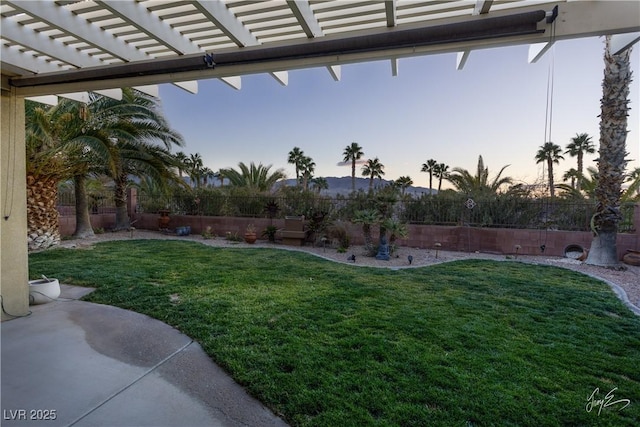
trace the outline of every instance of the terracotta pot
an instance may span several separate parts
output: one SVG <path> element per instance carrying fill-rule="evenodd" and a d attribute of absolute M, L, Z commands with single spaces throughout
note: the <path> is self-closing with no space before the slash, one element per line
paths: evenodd
<path fill-rule="evenodd" d="M 257 239 L 257 234 L 255 233 L 246 232 L 244 236 L 245 242 L 251 244 L 255 243 Z"/>
<path fill-rule="evenodd" d="M 627 250 L 627 253 L 623 256 L 622 261 L 625 263 L 629 265 L 640 266 L 640 251 L 631 250 Z"/>
<path fill-rule="evenodd" d="M 159 213 L 160 213 L 160 217 L 158 219 L 158 223 L 159 229 L 167 229 L 170 221 L 169 212 L 168 210 L 160 210 Z"/>

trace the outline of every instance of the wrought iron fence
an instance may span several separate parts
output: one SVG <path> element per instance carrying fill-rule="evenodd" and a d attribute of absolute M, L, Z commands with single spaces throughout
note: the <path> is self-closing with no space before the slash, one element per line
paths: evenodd
<path fill-rule="evenodd" d="M 590 231 L 591 219 L 595 211 L 595 204 L 591 202 L 571 202 L 563 200 L 534 199 L 500 196 L 485 200 L 474 200 L 471 204 L 467 197 L 461 195 L 447 196 L 432 196 L 426 195 L 419 198 L 410 198 L 393 202 L 390 207 L 392 215 L 402 222 L 415 224 L 530 229 L 547 229 L 573 231 Z M 380 202 L 373 198 L 330 198 L 308 193 L 286 197 L 266 195 L 252 196 L 235 196 L 222 193 L 193 195 L 188 193 L 172 196 L 138 193 L 136 210 L 140 213 L 155 213 L 166 208 L 174 214 L 187 215 L 282 218 L 293 215 L 303 215 L 309 218 L 321 213 L 334 220 L 350 221 L 358 210 L 379 208 Z M 90 210 L 95 213 L 115 212 L 112 192 L 105 191 L 90 195 Z M 619 232 L 635 232 L 634 221 L 634 203 L 628 203 L 621 206 L 622 220 L 619 224 Z M 58 205 L 60 209 L 74 205 L 74 191 L 60 191 Z"/>
<path fill-rule="evenodd" d="M 114 195 L 113 191 L 107 190 L 103 190 L 98 192 L 92 191 L 88 193 L 88 200 L 89 210 L 91 214 L 115 213 L 115 208 Z M 60 214 L 63 215 L 73 215 L 75 212 L 75 191 L 70 188 L 68 189 L 62 189 L 58 191 L 57 207 Z"/>

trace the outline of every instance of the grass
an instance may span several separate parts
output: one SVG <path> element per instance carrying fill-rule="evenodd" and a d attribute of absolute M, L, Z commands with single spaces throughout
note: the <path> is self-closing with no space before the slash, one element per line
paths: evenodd
<path fill-rule="evenodd" d="M 98 288 L 86 299 L 144 313 L 174 326 L 198 341 L 209 355 L 262 402 L 293 425 L 314 426 L 525 425 L 640 425 L 640 319 L 629 311 L 602 282 L 568 270 L 510 262 L 471 260 L 420 268 L 396 270 L 367 268 L 337 264 L 305 254 L 273 249 L 212 248 L 188 241 L 142 241 L 103 242 L 91 250 L 58 249 L 30 255 L 30 276 L 44 274 L 67 283 Z M 599 400 L 616 387 L 614 400 L 629 399 L 631 404 L 622 410 L 623 403 L 586 411 L 589 397 L 597 387 Z"/>

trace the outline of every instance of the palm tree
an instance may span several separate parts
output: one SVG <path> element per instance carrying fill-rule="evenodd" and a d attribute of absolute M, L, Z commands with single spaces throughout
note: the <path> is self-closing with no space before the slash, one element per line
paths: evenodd
<path fill-rule="evenodd" d="M 114 148 L 114 156 L 116 156 L 115 169 L 104 171 L 109 174 L 115 183 L 114 194 L 114 200 L 116 208 L 116 219 L 113 231 L 129 229 L 130 225 L 130 220 L 127 209 L 127 189 L 132 183 L 129 177 L 134 176 L 148 179 L 156 183 L 158 187 L 164 190 L 170 181 L 182 183 L 172 167 L 172 157 L 170 152 L 165 148 L 146 141 L 119 141 Z"/>
<path fill-rule="evenodd" d="M 302 156 L 304 157 L 300 160 L 300 164 L 299 166 L 301 174 L 302 182 L 302 187 L 304 190 L 308 190 L 308 186 L 309 182 L 313 177 L 313 172 L 314 174 L 316 164 L 311 158 L 307 156 Z"/>
<path fill-rule="evenodd" d="M 351 176 L 352 178 L 352 191 L 355 191 L 356 167 L 357 160 L 361 159 L 364 154 L 361 147 L 355 142 L 353 142 L 345 148 L 343 152 L 343 162 L 351 162 L 351 166 L 352 172 Z"/>
<path fill-rule="evenodd" d="M 384 165 L 380 163 L 377 157 L 373 160 L 369 159 L 362 168 L 362 175 L 366 177 L 370 177 L 369 186 L 370 192 L 373 188 L 373 182 L 376 177 L 381 179 L 384 174 Z"/>
<path fill-rule="evenodd" d="M 174 158 L 176 162 L 176 168 L 177 168 L 180 179 L 182 179 L 184 171 L 188 168 L 188 161 L 187 163 L 188 158 L 185 153 L 180 151 L 174 154 Z"/>
<path fill-rule="evenodd" d="M 438 164 L 436 160 L 432 159 L 428 159 L 425 163 L 422 164 L 421 172 L 425 172 L 429 173 L 429 194 L 433 194 L 433 187 L 432 183 L 433 175 L 435 168 Z"/>
<path fill-rule="evenodd" d="M 288 163 L 295 165 L 296 181 L 296 185 L 300 185 L 300 171 L 303 165 L 303 160 L 305 157 L 304 153 L 299 147 L 295 147 L 288 153 Z"/>
<path fill-rule="evenodd" d="M 461 192 L 474 197 L 482 196 L 486 197 L 497 193 L 502 186 L 512 184 L 513 181 L 511 177 L 501 177 L 502 173 L 509 165 L 503 166 L 495 177 L 491 181 L 489 178 L 489 172 L 488 167 L 485 167 L 482 156 L 479 155 L 476 173 L 473 176 L 468 170 L 458 167 L 454 167 L 446 179 L 453 184 L 457 191 Z"/>
<path fill-rule="evenodd" d="M 217 178 L 220 182 L 220 187 L 223 187 L 224 183 L 224 179 L 226 178 L 224 174 L 225 169 L 219 169 L 217 173 L 216 174 Z"/>
<path fill-rule="evenodd" d="M 204 182 L 205 187 L 209 187 L 211 185 L 210 182 L 212 183 L 217 177 L 217 173 L 208 167 L 203 167 L 202 172 L 203 184 Z"/>
<path fill-rule="evenodd" d="M 408 176 L 402 176 L 395 180 L 394 184 L 398 186 L 401 190 L 401 194 L 404 195 L 407 188 L 413 185 L 413 183 L 412 179 Z"/>
<path fill-rule="evenodd" d="M 382 219 L 377 211 L 372 209 L 357 211 L 351 221 L 356 224 L 362 224 L 362 228 L 364 240 L 364 244 L 367 255 L 372 256 L 376 253 L 372 235 L 372 227 L 380 223 Z"/>
<path fill-rule="evenodd" d="M 449 166 L 443 163 L 440 163 L 433 167 L 433 176 L 434 176 L 439 179 L 438 180 L 438 193 L 440 193 L 443 179 L 446 179 L 449 175 L 449 171 L 448 173 Z"/>
<path fill-rule="evenodd" d="M 553 164 L 559 164 L 559 160 L 564 159 L 564 158 L 561 154 L 562 151 L 560 147 L 552 142 L 546 142 L 544 145 L 540 146 L 538 151 L 535 157 L 536 163 L 541 163 L 546 162 L 548 174 L 548 180 L 550 195 L 551 199 L 555 196 L 554 185 Z"/>
<path fill-rule="evenodd" d="M 104 165 L 103 173 L 112 178 L 115 184 L 114 199 L 116 210 L 116 222 L 114 230 L 128 229 L 130 225 L 127 209 L 127 199 L 126 190 L 129 184 L 129 176 L 148 176 L 163 186 L 169 181 L 180 181 L 173 169 L 175 158 L 169 151 L 173 145 L 182 146 L 184 141 L 179 134 L 172 130 L 161 112 L 157 98 L 130 88 L 122 88 L 122 100 L 100 97 L 92 104 L 102 121 L 115 123 L 118 131 L 110 133 L 108 149 L 110 156 L 109 164 Z M 202 159 L 192 155 L 190 161 Z"/>
<path fill-rule="evenodd" d="M 581 134 L 576 134 L 576 136 L 571 139 L 572 142 L 567 145 L 566 148 L 565 154 L 568 154 L 572 157 L 577 157 L 577 172 L 580 177 L 583 172 L 583 157 L 585 153 L 591 154 L 595 152 L 595 148 L 590 136 L 586 132 Z M 577 190 L 580 190 L 580 179 L 577 182 Z"/>
<path fill-rule="evenodd" d="M 577 171 L 573 168 L 566 172 L 562 178 L 566 180 L 569 175 L 571 179 L 571 185 L 563 184 L 558 184 L 554 187 L 557 189 L 563 190 L 563 196 L 578 199 L 593 199 L 595 196 L 595 188 L 597 187 L 598 179 L 598 172 L 596 168 L 590 166 L 586 170 L 588 174 L 584 174 L 580 176 L 577 175 Z M 579 190 L 577 185 L 575 185 L 577 181 L 580 181 Z"/>
<path fill-rule="evenodd" d="M 26 123 L 27 167 L 28 203 L 28 225 L 29 239 L 45 240 L 38 248 L 44 248 L 59 241 L 58 218 L 55 206 L 57 193 L 57 183 L 62 179 L 73 178 L 75 190 L 76 226 L 74 237 L 83 238 L 93 236 L 93 230 L 91 226 L 85 185 L 88 174 L 97 172 L 101 165 L 112 164 L 109 149 L 112 135 L 122 131 L 120 122 L 114 119 L 114 114 L 101 108 L 101 96 L 91 93 L 89 104 L 83 104 L 68 100 L 62 100 L 54 107 L 44 108 L 35 103 L 26 103 Z M 30 209 L 29 202 L 37 204 Z"/>
<path fill-rule="evenodd" d="M 601 99 L 600 134 L 598 168 L 599 181 L 596 190 L 596 211 L 592 219 L 592 228 L 594 236 L 586 262 L 588 264 L 604 266 L 616 266 L 618 262 L 616 244 L 618 223 L 622 218 L 620 207 L 620 198 L 622 184 L 625 178 L 627 121 L 629 106 L 629 88 L 632 74 L 630 67 L 630 47 L 617 54 L 612 53 L 611 44 L 611 36 L 606 36 L 604 60 L 605 64 L 604 77 L 602 85 L 603 95 Z"/>
<path fill-rule="evenodd" d="M 194 187 L 197 188 L 200 186 L 200 181 L 202 177 L 203 161 L 202 156 L 198 153 L 190 154 L 190 155 L 186 162 L 187 163 L 188 171 L 189 176 Z"/>
<path fill-rule="evenodd" d="M 562 180 L 566 182 L 566 181 L 570 181 L 570 187 L 574 189 L 576 188 L 576 181 L 579 181 L 582 175 L 582 174 L 578 172 L 575 168 L 571 168 L 563 174 Z M 558 185 L 556 185 L 557 189 Z"/>
<path fill-rule="evenodd" d="M 316 177 L 311 180 L 313 187 L 317 193 L 319 193 L 323 190 L 325 190 L 329 188 L 328 182 L 327 182 L 326 178 L 320 177 Z"/>
<path fill-rule="evenodd" d="M 241 162 L 238 165 L 239 170 L 231 168 L 222 170 L 224 175 L 227 178 L 232 186 L 248 188 L 252 190 L 261 192 L 270 191 L 276 182 L 286 177 L 283 169 L 278 169 L 272 173 L 270 170 L 272 165 L 265 166 L 260 163 L 257 165 L 252 161 L 248 167 L 245 163 Z"/>

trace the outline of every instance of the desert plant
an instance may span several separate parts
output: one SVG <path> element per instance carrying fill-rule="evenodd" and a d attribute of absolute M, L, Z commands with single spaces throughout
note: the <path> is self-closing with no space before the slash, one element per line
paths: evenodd
<path fill-rule="evenodd" d="M 269 242 L 275 242 L 275 236 L 278 230 L 277 226 L 272 225 L 268 225 L 264 230 L 263 229 L 262 236 L 267 238 Z"/>

